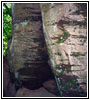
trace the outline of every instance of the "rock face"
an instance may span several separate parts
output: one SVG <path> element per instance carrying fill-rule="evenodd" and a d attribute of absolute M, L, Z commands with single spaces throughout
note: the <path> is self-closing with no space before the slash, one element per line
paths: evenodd
<path fill-rule="evenodd" d="M 80 94 L 80 96 L 87 96 L 83 94 L 83 90 L 85 93 L 87 90 L 87 23 L 86 25 L 87 4 L 82 4 L 64 3 L 60 3 L 62 4 L 57 3 L 57 4 L 52 3 L 50 4 L 41 4 L 42 17 L 43 21 L 43 27 L 46 43 L 47 43 L 48 51 L 50 58 L 50 64 L 54 73 L 56 77 L 57 84 L 61 95 L 63 95 L 64 92 L 69 93 L 71 92 L 69 91 L 74 91 L 74 93 L 77 92 L 77 94 Z"/>
<path fill-rule="evenodd" d="M 56 81 L 54 80 L 49 80 L 45 82 L 44 81 L 43 86 L 45 89 L 48 89 L 46 90 L 58 96 L 60 95 L 58 89 L 57 84 L 56 86 Z"/>
<path fill-rule="evenodd" d="M 15 96 L 16 90 L 15 89 L 15 85 L 11 82 L 10 75 L 10 69 L 6 58 L 4 56 L 3 60 L 4 64 L 3 62 L 3 97 L 11 97 Z"/>
<path fill-rule="evenodd" d="M 45 89 L 44 88 L 40 88 L 36 90 L 31 90 L 24 88 L 22 88 L 18 90 L 16 94 L 16 97 L 56 97 L 56 96 L 50 93 Z"/>
<path fill-rule="evenodd" d="M 17 3 L 18 4 L 12 4 L 12 8 L 13 24 L 13 30 L 12 41 L 9 45 L 8 57 L 10 66 L 13 67 L 15 73 L 15 77 L 21 82 L 18 83 L 28 86 L 28 88 L 36 88 L 36 86 L 40 86 L 41 85 L 43 81 L 47 80 L 51 75 L 52 73 L 50 67 L 47 62 L 48 60 L 48 56 L 46 48 L 45 43 L 44 37 L 42 29 L 42 22 L 40 9 L 40 5 L 35 3 L 24 3 L 26 4 L 20 3 L 21 4 Z"/>
<path fill-rule="evenodd" d="M 53 72 L 55 76 L 56 81 L 61 96 L 64 96 L 64 94 L 72 96 L 86 96 L 87 88 L 87 36 L 87 26 L 86 17 L 87 19 L 86 13 L 87 9 L 87 4 L 81 4 L 83 3 L 78 4 L 68 3 L 56 3 L 58 4 L 50 3 L 46 4 L 30 3 L 15 3 L 17 4 L 12 4 L 13 25 L 13 32 L 11 44 L 9 44 L 8 58 L 9 60 L 10 67 L 13 67 L 15 75 L 16 78 L 20 81 L 27 86 L 31 86 L 29 88 L 33 87 L 34 89 L 37 84 L 39 88 L 39 86 L 42 85 L 43 81 L 47 80 L 52 74 L 51 75 L 50 65 Z M 49 61 L 50 67 L 47 63 Z M 47 55 L 47 48 L 48 50 L 48 54 Z M 43 30 L 42 27 L 42 23 L 43 25 Z M 49 59 L 48 59 L 48 55 L 49 54 Z M 47 84 L 46 89 L 48 86 Z M 42 12 L 42 17 L 41 15 Z M 45 44 L 46 41 L 46 46 Z"/>

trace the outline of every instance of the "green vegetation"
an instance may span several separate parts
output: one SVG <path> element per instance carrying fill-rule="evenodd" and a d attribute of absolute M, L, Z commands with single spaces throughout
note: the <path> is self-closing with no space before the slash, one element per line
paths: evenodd
<path fill-rule="evenodd" d="M 72 80 L 72 81 L 65 83 L 67 84 L 63 86 L 63 89 L 69 89 L 73 86 L 71 85 L 74 85 L 78 82 L 76 80 Z"/>
<path fill-rule="evenodd" d="M 66 31 L 64 31 L 62 36 L 58 39 L 57 43 L 60 44 L 64 42 L 69 36 L 69 33 Z"/>
<path fill-rule="evenodd" d="M 65 35 L 63 36 L 67 36 L 68 34 L 69 33 L 65 31 L 63 34 Z"/>
<path fill-rule="evenodd" d="M 11 15 L 11 4 L 9 3 L 4 3 L 3 6 L 3 55 L 6 56 L 7 52 L 7 42 L 10 38 L 11 34 L 12 20 Z"/>
<path fill-rule="evenodd" d="M 64 42 L 63 39 L 64 38 L 59 38 L 61 39 L 58 39 L 57 43 L 60 44 Z"/>

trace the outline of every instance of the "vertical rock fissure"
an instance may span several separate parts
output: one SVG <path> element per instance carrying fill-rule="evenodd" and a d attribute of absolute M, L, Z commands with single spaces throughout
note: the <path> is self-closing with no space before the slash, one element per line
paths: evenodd
<path fill-rule="evenodd" d="M 15 75 L 17 79 L 19 79 L 26 86 L 30 86 L 27 88 L 35 88 L 36 84 L 39 87 L 46 80 L 50 77 L 51 77 L 51 71 L 52 69 L 57 84 L 60 95 L 61 96 L 65 96 L 64 94 L 65 92 L 67 97 L 67 95 L 80 96 L 86 96 L 87 86 L 86 87 L 87 79 L 86 81 L 87 73 L 87 65 L 86 61 L 87 57 L 87 37 L 86 14 L 82 13 L 84 12 L 80 10 L 84 7 L 81 5 L 80 7 L 80 4 L 78 9 L 78 5 L 71 3 L 54 4 L 47 3 L 49 4 L 28 3 L 22 4 L 24 3 L 15 3 L 17 4 L 13 4 L 13 31 L 12 42 L 10 46 L 8 54 L 10 66 L 12 66 L 15 71 Z M 50 66 L 48 64 L 49 62 Z M 82 15 L 84 14 L 85 16 Z"/>
<path fill-rule="evenodd" d="M 27 88 L 34 89 L 40 87 L 44 81 L 49 80 L 49 78 L 53 78 L 53 75 L 50 67 L 48 63 L 48 56 L 46 47 L 45 40 L 43 33 L 42 24 L 41 13 L 39 4 L 26 4 L 21 3 L 19 4 L 17 3 L 12 5 L 13 17 L 13 32 L 12 41 L 13 41 L 10 46 L 8 53 L 9 63 L 12 67 L 14 69 L 15 77 L 19 84 L 19 85 L 23 85 L 27 87 Z"/>
<path fill-rule="evenodd" d="M 61 97 L 62 96 L 62 87 L 61 87 L 61 82 L 60 82 L 60 79 L 58 79 L 58 77 L 55 74 L 53 70 L 54 70 L 55 67 L 56 67 L 55 61 L 54 61 L 54 56 L 53 53 L 51 53 L 52 51 L 50 49 L 52 49 L 51 46 L 53 44 L 52 41 L 51 42 L 49 37 L 46 31 L 46 29 L 45 29 L 44 19 L 43 16 L 44 16 L 44 14 L 42 10 L 42 6 L 41 7 L 42 20 L 43 21 L 42 24 L 43 24 L 43 32 L 44 32 L 44 37 L 46 42 L 46 45 L 48 50 L 49 58 L 50 61 L 48 61 L 51 67 L 51 69 L 52 69 L 56 82 Z M 57 71 L 57 70 L 56 71 Z M 59 70 L 60 71 L 60 70 Z M 58 73 L 58 72 L 57 73 Z"/>

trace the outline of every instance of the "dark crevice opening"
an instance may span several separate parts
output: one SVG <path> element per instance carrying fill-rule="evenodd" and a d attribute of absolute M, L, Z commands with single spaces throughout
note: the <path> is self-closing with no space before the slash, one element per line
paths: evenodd
<path fill-rule="evenodd" d="M 22 87 L 23 87 L 27 88 L 31 90 L 40 89 L 38 88 L 43 87 L 49 91 L 50 92 L 56 95 L 59 95 L 58 88 L 56 90 L 48 88 L 46 87 L 48 86 L 44 87 L 44 86 L 43 84 L 48 81 L 51 80 L 53 80 L 56 84 L 55 80 L 54 75 L 51 69 L 51 67 L 48 63 L 49 59 L 48 51 L 46 46 L 45 39 L 43 31 L 43 29 L 42 25 L 40 29 L 42 33 L 42 37 L 41 41 L 40 39 L 33 39 L 35 44 L 36 43 L 39 41 L 41 43 L 40 48 L 38 47 L 39 52 L 38 53 L 38 54 L 43 57 L 40 57 L 43 59 L 37 59 L 39 58 L 35 59 L 34 63 L 32 60 L 32 63 L 29 63 L 27 60 L 24 64 L 24 66 L 28 66 L 24 68 L 19 70 L 18 73 L 19 71 L 19 77 L 21 78 L 17 79 L 16 86 L 16 90 L 17 90 Z M 32 72 L 30 73 L 34 76 L 38 76 L 35 78 L 28 78 L 27 80 L 27 77 L 24 81 L 22 78 L 24 72 L 24 75 L 28 76 L 30 72 Z M 40 20 L 42 24 L 42 21 L 42 20 L 40 16 L 38 20 Z M 30 66 L 33 66 L 34 68 L 33 70 Z M 26 49 L 23 51 L 25 52 L 28 50 Z M 39 68 L 41 68 L 39 71 L 41 72 L 38 72 L 38 70 Z M 32 19 L 32 21 L 37 21 L 33 19 Z M 52 84 L 48 82 L 48 84 L 49 84 L 53 85 Z M 57 87 L 56 85 L 55 83 L 55 87 Z M 26 56 L 25 54 L 24 57 Z M 28 73 L 25 73 L 26 72 Z"/>

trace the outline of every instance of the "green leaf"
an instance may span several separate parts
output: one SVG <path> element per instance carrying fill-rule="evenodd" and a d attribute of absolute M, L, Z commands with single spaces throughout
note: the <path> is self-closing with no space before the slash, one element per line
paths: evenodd
<path fill-rule="evenodd" d="M 6 41 L 7 43 L 7 37 L 4 33 L 3 35 L 3 42 Z"/>
<path fill-rule="evenodd" d="M 68 31 L 67 33 L 65 30 L 64 35 L 68 35 Z"/>
<path fill-rule="evenodd" d="M 63 43 L 63 39 L 60 39 L 56 42 L 59 44 Z"/>
<path fill-rule="evenodd" d="M 76 80 L 72 80 L 72 84 L 76 84 L 77 81 Z"/>
<path fill-rule="evenodd" d="M 3 51 L 3 55 L 6 56 L 7 54 L 7 50 L 5 48 Z"/>
<path fill-rule="evenodd" d="M 12 22 L 11 13 L 11 3 L 5 3 L 5 5 L 3 5 L 3 55 L 6 56 L 7 52 L 7 42 L 11 35 L 11 30 L 12 24 L 11 20 Z"/>

